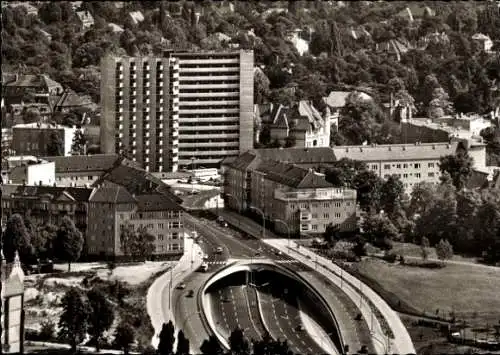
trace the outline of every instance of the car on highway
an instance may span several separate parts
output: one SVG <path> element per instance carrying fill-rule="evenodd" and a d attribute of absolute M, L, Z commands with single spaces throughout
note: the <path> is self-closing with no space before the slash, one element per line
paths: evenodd
<path fill-rule="evenodd" d="M 187 294 L 187 297 L 191 298 L 194 297 L 194 290 L 189 290 Z"/>
<path fill-rule="evenodd" d="M 205 261 L 209 259 L 209 257 L 206 253 L 203 257 L 203 261 L 204 259 Z"/>
<path fill-rule="evenodd" d="M 222 254 L 223 252 L 223 248 L 221 247 L 217 247 L 216 250 L 217 255 L 218 254 Z"/>
<path fill-rule="evenodd" d="M 186 284 L 184 283 L 180 283 L 176 288 L 180 290 L 182 290 L 186 288 Z"/>
<path fill-rule="evenodd" d="M 207 263 L 203 263 L 200 267 L 200 271 L 204 272 L 208 271 L 208 265 Z"/>

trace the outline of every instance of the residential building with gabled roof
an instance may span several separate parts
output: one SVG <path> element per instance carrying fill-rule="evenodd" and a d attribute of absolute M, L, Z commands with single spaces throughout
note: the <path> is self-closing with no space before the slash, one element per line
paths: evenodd
<path fill-rule="evenodd" d="M 97 105 L 93 102 L 89 95 L 80 95 L 75 92 L 71 90 L 65 90 L 60 97 L 56 103 L 54 107 L 54 112 L 62 112 L 66 113 L 76 109 L 91 109 L 96 108 Z"/>
<path fill-rule="evenodd" d="M 79 21 L 81 28 L 82 32 L 88 29 L 94 25 L 94 19 L 91 13 L 87 10 L 85 11 L 80 11 L 76 12 L 77 17 Z"/>
<path fill-rule="evenodd" d="M 99 154 L 95 155 L 81 155 L 69 156 L 47 157 L 41 158 L 55 163 L 55 183 L 59 186 L 71 186 L 82 187 L 89 186 L 96 182 L 102 175 L 116 164 L 120 158 L 117 154 Z"/>
<path fill-rule="evenodd" d="M 47 104 L 52 108 L 60 95 L 62 94 L 63 88 L 61 84 L 51 79 L 48 75 L 42 74 L 37 75 L 25 74 L 13 74 L 3 85 L 3 91 L 2 96 L 5 100 L 5 105 L 8 106 L 12 104 L 20 104 L 24 102 L 31 101 L 37 103 L 43 103 Z"/>
<path fill-rule="evenodd" d="M 490 52 L 493 46 L 493 42 L 490 37 L 481 33 L 477 33 L 472 36 L 472 40 L 476 43 L 478 44 L 482 51 L 486 52 Z"/>
<path fill-rule="evenodd" d="M 183 254 L 184 248 L 184 229 L 182 221 L 182 211 L 181 202 L 160 179 L 126 161 L 122 160 L 102 176 L 94 185 L 99 187 L 90 202 L 91 210 L 89 218 L 93 221 L 89 236 L 89 254 L 91 255 L 115 259 L 130 258 L 130 255 L 124 255 L 125 249 L 120 241 L 123 229 L 128 228 L 138 232 L 142 226 L 155 237 L 153 258 L 163 258 L 167 256 L 178 256 Z M 107 211 L 109 203 L 116 205 L 115 210 L 111 212 Z"/>
<path fill-rule="evenodd" d="M 410 44 L 403 41 L 399 39 L 392 39 L 381 43 L 377 43 L 375 50 L 380 53 L 385 53 L 389 56 L 394 58 L 398 61 L 400 61 L 402 56 L 410 50 L 411 48 Z"/>
<path fill-rule="evenodd" d="M 128 226 L 136 232 L 143 227 L 154 237 L 153 258 L 167 258 L 180 256 L 184 249 L 184 229 L 182 221 L 182 213 L 181 200 L 171 193 L 168 187 L 159 180 L 122 158 L 116 163 L 98 183 L 91 187 L 30 186 L 22 185 L 2 185 L 2 224 L 13 214 L 18 213 L 25 217 L 29 210 L 29 217 L 35 225 L 48 223 L 59 225 L 64 216 L 69 216 L 84 236 L 82 259 L 112 260 L 119 259 L 129 259 L 132 255 L 126 255 L 124 247 L 121 243 L 121 231 Z M 131 178 L 120 178 L 119 174 L 125 174 Z"/>
<path fill-rule="evenodd" d="M 137 25 L 142 22 L 144 21 L 144 16 L 142 12 L 140 11 L 133 11 L 128 14 L 128 17 L 131 22 L 133 25 Z"/>
<path fill-rule="evenodd" d="M 313 170 L 289 163 L 282 162 L 277 159 L 268 159 L 260 157 L 256 150 L 243 154 L 234 161 L 225 166 L 225 180 L 224 190 L 225 204 L 229 207 L 239 211 L 249 211 L 258 212 L 265 215 L 266 220 L 270 222 L 278 233 L 303 234 L 319 234 L 324 232 L 329 223 L 339 226 L 341 231 L 353 231 L 356 227 L 356 191 L 336 187 L 325 180 L 325 176 Z"/>
<path fill-rule="evenodd" d="M 283 145 L 288 137 L 294 137 L 296 147 L 328 147 L 330 144 L 330 121 L 329 116 L 323 117 L 314 107 L 310 101 L 303 100 L 290 106 L 278 105 L 274 106 L 270 116 L 272 123 L 269 125 L 271 140 L 278 139 Z"/>
<path fill-rule="evenodd" d="M 439 185 L 441 175 L 439 167 L 440 158 L 447 155 L 454 155 L 457 151 L 458 143 L 445 143 L 426 143 L 404 144 L 378 145 L 350 146 L 336 146 L 332 147 L 333 152 L 337 160 L 344 158 L 360 161 L 366 163 L 368 168 L 382 178 L 387 179 L 390 175 L 395 175 L 399 177 L 403 183 L 406 192 L 410 194 L 414 186 L 420 182 L 424 181 Z"/>

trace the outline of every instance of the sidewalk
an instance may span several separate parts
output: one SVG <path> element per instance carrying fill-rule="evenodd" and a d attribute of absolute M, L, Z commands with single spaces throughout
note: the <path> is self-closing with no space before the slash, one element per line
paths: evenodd
<path fill-rule="evenodd" d="M 172 302 L 172 296 L 174 288 L 187 276 L 200 267 L 203 261 L 203 253 L 201 247 L 192 240 L 186 233 L 184 254 L 178 262 L 168 271 L 153 282 L 148 291 L 147 296 L 147 312 L 150 317 L 152 325 L 155 331 L 152 341 L 152 345 L 156 348 L 158 344 L 159 340 L 158 336 L 161 330 L 163 323 L 171 320 L 175 324 L 174 314 L 172 312 L 173 307 L 168 307 L 168 304 Z M 190 263 L 193 258 L 193 265 Z"/>
<path fill-rule="evenodd" d="M 316 343 L 316 344 L 328 354 L 333 355 L 339 355 L 342 353 L 342 349 L 338 350 L 329 337 L 329 334 L 312 318 L 304 310 L 305 306 L 301 305 L 300 299 L 297 299 L 300 318 L 305 329 L 309 335 Z"/>
<path fill-rule="evenodd" d="M 416 352 L 408 332 L 406 328 L 398 316 L 381 297 L 367 286 L 346 272 L 342 270 L 342 282 L 340 276 L 342 269 L 329 260 L 316 254 L 305 247 L 301 247 L 297 250 L 297 245 L 294 241 L 291 248 L 287 248 L 288 241 L 283 239 L 267 239 L 263 241 L 270 245 L 295 258 L 303 263 L 319 272 L 337 285 L 340 285 L 342 289 L 355 303 L 359 304 L 360 311 L 364 318 L 370 322 L 372 326 L 372 335 L 374 346 L 378 354 L 392 353 L 409 354 L 415 354 Z M 395 339 L 391 339 L 389 346 L 387 346 L 387 338 L 378 319 L 374 316 L 370 306 L 363 297 L 360 297 L 360 289 L 363 295 L 370 300 L 384 317 L 386 322 L 393 332 Z"/>

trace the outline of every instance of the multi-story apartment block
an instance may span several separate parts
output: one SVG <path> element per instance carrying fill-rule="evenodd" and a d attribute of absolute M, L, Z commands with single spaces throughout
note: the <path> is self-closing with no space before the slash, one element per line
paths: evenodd
<path fill-rule="evenodd" d="M 64 216 L 68 215 L 74 220 L 77 228 L 82 232 L 85 241 L 82 256 L 86 258 L 120 258 L 124 257 L 120 242 L 121 225 L 130 224 L 136 230 L 143 225 L 155 238 L 154 257 L 176 256 L 184 252 L 184 231 L 182 223 L 182 210 L 179 199 L 173 195 L 165 184 L 131 162 L 121 160 L 99 178 L 93 186 L 80 188 L 74 187 L 9 185 L 2 185 L 2 225 L 12 214 L 17 213 L 29 218 L 35 225 L 47 223 L 58 225 Z"/>
<path fill-rule="evenodd" d="M 53 185 L 55 182 L 55 166 L 54 162 L 51 162 L 31 156 L 9 156 L 2 159 L 2 182 L 5 184 L 15 184 L 38 185 Z"/>
<path fill-rule="evenodd" d="M 67 215 L 71 217 L 77 227 L 85 237 L 88 225 L 88 202 L 93 190 L 88 188 L 80 188 L 45 186 L 9 185 L 2 185 L 2 224 L 5 223 L 10 216 L 17 213 L 24 217 L 28 217 L 35 225 L 48 223 L 56 225 L 60 224 L 63 217 Z"/>
<path fill-rule="evenodd" d="M 331 223 L 339 227 L 341 231 L 353 231 L 356 227 L 356 190 L 335 187 L 326 181 L 324 175 L 318 173 L 311 169 L 302 168 L 290 163 L 282 163 L 275 160 L 261 159 L 252 152 L 247 152 L 232 162 L 225 165 L 225 175 L 224 196 L 226 205 L 239 211 L 250 210 L 264 216 L 273 225 L 275 230 L 280 233 L 301 234 L 316 234 L 323 233 L 327 225 Z"/>
<path fill-rule="evenodd" d="M 338 160 L 345 158 L 365 162 L 370 170 L 374 172 L 382 178 L 387 178 L 392 175 L 398 176 L 403 183 L 406 192 L 410 193 L 416 184 L 424 181 L 436 184 L 440 183 L 440 177 L 441 175 L 439 166 L 440 158 L 446 155 L 453 155 L 457 152 L 458 143 L 445 143 L 419 144 L 414 144 L 373 145 L 369 146 L 336 146 L 332 148 L 335 155 Z"/>
<path fill-rule="evenodd" d="M 177 171 L 178 166 L 179 106 L 178 90 L 179 82 L 178 78 L 179 72 L 178 61 L 174 58 L 134 57 L 122 57 L 106 56 L 101 63 L 101 104 L 102 108 L 100 137 L 101 141 L 101 151 L 106 154 L 125 153 L 132 159 L 140 164 L 147 171 Z"/>
<path fill-rule="evenodd" d="M 65 186 L 82 187 L 89 186 L 96 182 L 102 175 L 116 164 L 120 163 L 122 158 L 115 154 L 98 154 L 96 155 L 81 155 L 62 157 L 44 157 L 43 159 L 55 163 L 55 183 L 59 186 Z"/>
<path fill-rule="evenodd" d="M 61 155 L 67 156 L 71 154 L 71 148 L 74 136 L 76 131 L 76 127 L 68 127 L 56 124 L 38 123 L 31 123 L 29 124 L 20 124 L 13 126 L 12 148 L 17 155 L 24 155 L 45 156 L 49 156 L 49 144 L 53 143 L 56 139 L 60 141 L 61 145 Z"/>
<path fill-rule="evenodd" d="M 166 196 L 159 194 L 131 195 L 123 186 L 108 186 L 96 189 L 89 202 L 90 209 L 89 216 L 90 224 L 87 241 L 88 254 L 100 258 L 112 258 L 119 259 L 125 257 L 121 241 L 121 234 L 123 229 L 128 227 L 136 231 L 141 227 L 145 227 L 148 232 L 155 236 L 153 257 L 182 254 L 184 249 L 183 238 L 182 214 L 179 206 L 175 204 Z"/>
<path fill-rule="evenodd" d="M 240 50 L 232 52 L 180 53 L 174 53 L 170 55 L 179 59 L 179 66 L 179 166 L 184 167 L 194 163 L 198 167 L 202 166 L 207 168 L 219 166 L 222 160 L 229 156 L 235 157 L 244 152 L 253 148 L 253 82 L 254 62 L 253 51 Z"/>
<path fill-rule="evenodd" d="M 235 156 L 253 147 L 253 51 L 238 51 L 225 53 L 208 52 L 204 53 L 180 53 L 166 52 L 163 58 L 144 57 L 132 58 L 105 57 L 101 63 L 102 78 L 101 101 L 103 111 L 101 115 L 101 149 L 108 154 L 125 151 L 148 171 L 173 171 L 194 164 L 198 167 L 218 167 L 221 161 L 228 156 Z"/>

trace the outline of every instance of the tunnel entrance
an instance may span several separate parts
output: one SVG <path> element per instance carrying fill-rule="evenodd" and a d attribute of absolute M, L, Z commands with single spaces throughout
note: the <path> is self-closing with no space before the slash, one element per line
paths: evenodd
<path fill-rule="evenodd" d="M 207 287 L 203 297 L 207 297 L 212 319 L 219 334 L 227 339 L 232 331 L 237 327 L 244 330 L 245 335 L 249 341 L 260 340 L 266 332 L 275 340 L 287 340 L 291 350 L 299 354 L 336 354 L 342 352 L 343 345 L 335 321 L 328 308 L 324 303 L 305 283 L 291 277 L 266 265 L 253 264 L 248 266 L 247 270 L 239 270 L 229 274 L 214 282 Z"/>

